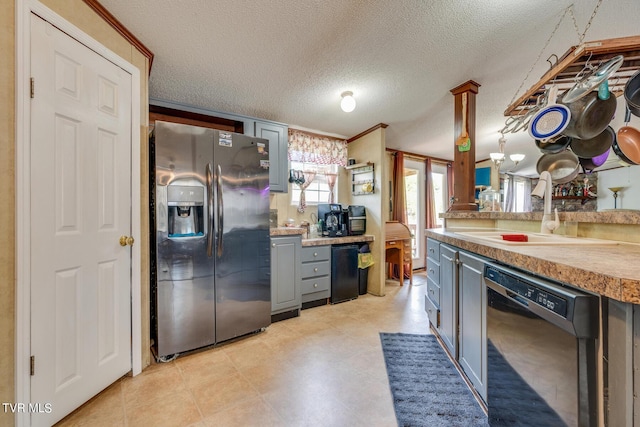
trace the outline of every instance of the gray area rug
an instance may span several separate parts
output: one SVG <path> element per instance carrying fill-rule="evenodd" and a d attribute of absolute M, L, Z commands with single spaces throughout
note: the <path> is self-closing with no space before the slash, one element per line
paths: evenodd
<path fill-rule="evenodd" d="M 433 335 L 421 335 L 398 333 L 380 333 L 383 351 L 398 424 L 402 427 L 441 426 L 458 426 L 462 427 L 479 426 L 489 426 L 487 418 L 464 381 Z"/>

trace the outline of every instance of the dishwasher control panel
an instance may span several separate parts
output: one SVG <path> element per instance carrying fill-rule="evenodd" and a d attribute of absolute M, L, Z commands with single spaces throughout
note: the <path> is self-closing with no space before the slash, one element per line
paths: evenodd
<path fill-rule="evenodd" d="M 551 292 L 537 284 L 532 283 L 502 270 L 499 270 L 489 265 L 485 265 L 485 277 L 490 280 L 498 284 L 519 297 L 514 299 L 519 300 L 523 298 L 547 309 L 565 318 L 567 317 L 567 300 Z"/>

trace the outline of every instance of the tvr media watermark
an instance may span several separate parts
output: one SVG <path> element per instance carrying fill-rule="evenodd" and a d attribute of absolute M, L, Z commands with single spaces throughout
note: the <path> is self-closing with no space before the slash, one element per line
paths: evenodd
<path fill-rule="evenodd" d="M 11 403 L 3 402 L 2 405 L 5 413 L 9 412 L 14 413 L 51 413 L 53 409 L 53 405 L 50 403 Z"/>

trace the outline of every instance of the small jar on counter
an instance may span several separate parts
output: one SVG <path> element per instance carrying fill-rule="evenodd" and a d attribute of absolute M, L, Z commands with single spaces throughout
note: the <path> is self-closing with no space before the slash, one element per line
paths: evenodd
<path fill-rule="evenodd" d="M 501 212 L 502 210 L 500 199 L 500 192 L 496 190 L 492 190 L 489 186 L 487 189 L 479 193 L 479 211 L 484 212 Z"/>

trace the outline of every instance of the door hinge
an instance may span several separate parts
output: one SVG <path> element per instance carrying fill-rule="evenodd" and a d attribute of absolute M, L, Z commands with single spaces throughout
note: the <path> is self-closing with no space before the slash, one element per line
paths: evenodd
<path fill-rule="evenodd" d="M 30 356 L 30 374 L 32 377 L 35 373 L 35 356 L 31 355 L 33 356 Z"/>
<path fill-rule="evenodd" d="M 35 89 L 34 88 L 34 79 L 32 76 L 30 79 L 30 98 L 34 98 Z"/>

